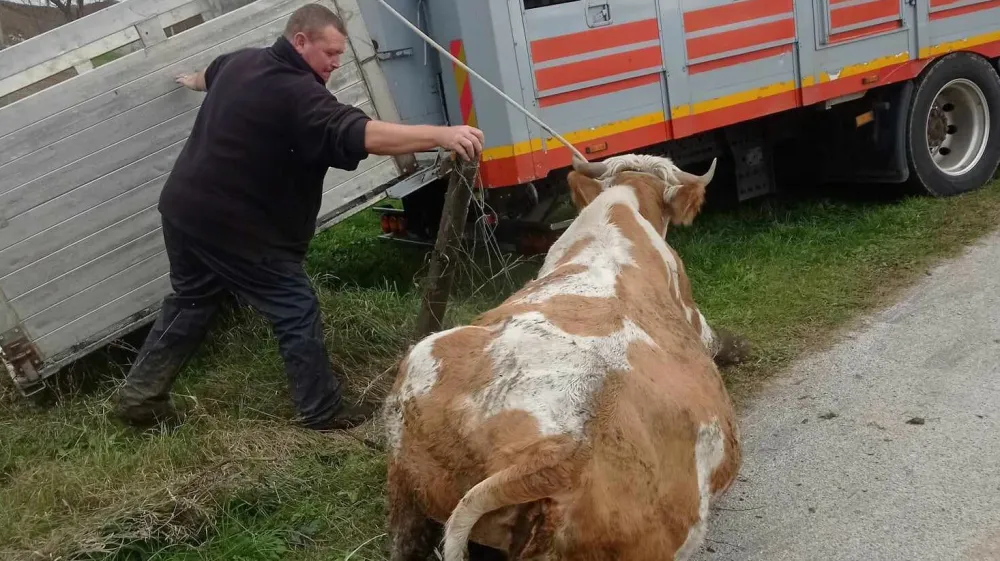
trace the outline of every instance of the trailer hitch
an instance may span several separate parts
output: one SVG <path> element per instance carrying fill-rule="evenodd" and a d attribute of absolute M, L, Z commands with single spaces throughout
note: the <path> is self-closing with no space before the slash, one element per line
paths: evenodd
<path fill-rule="evenodd" d="M 22 328 L 17 327 L 0 335 L 0 354 L 11 378 L 19 391 L 24 397 L 31 397 L 44 389 L 44 384 L 38 370 L 43 365 L 37 348 L 30 340 Z"/>

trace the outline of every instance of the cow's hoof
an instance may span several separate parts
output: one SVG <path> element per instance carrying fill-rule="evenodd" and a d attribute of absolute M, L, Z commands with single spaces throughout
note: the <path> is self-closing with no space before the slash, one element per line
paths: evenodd
<path fill-rule="evenodd" d="M 716 329 L 716 335 L 719 341 L 718 350 L 714 358 L 715 362 L 718 366 L 727 366 L 742 363 L 750 356 L 751 348 L 749 341 L 745 338 L 739 335 L 724 329 Z"/>

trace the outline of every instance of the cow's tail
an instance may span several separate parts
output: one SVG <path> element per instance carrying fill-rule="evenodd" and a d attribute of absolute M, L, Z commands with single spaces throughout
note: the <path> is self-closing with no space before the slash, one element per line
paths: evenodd
<path fill-rule="evenodd" d="M 527 503 L 546 498 L 561 490 L 566 476 L 566 465 L 553 464 L 546 462 L 544 466 L 516 464 L 492 475 L 471 488 L 459 502 L 446 523 L 444 535 L 444 561 L 463 561 L 469 537 L 473 528 L 480 518 L 490 512 L 508 506 Z"/>

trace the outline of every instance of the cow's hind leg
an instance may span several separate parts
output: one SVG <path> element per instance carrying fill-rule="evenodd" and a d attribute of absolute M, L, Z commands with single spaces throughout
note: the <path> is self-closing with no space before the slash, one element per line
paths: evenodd
<path fill-rule="evenodd" d="M 392 478 L 391 467 L 388 491 L 389 499 L 388 534 L 390 542 L 390 561 L 426 561 L 431 558 L 434 547 L 440 543 L 444 527 L 426 516 L 411 488 L 399 481 L 399 477 Z"/>

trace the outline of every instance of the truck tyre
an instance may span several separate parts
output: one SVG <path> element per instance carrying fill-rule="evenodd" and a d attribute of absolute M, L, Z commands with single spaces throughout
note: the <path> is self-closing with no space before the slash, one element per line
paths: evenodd
<path fill-rule="evenodd" d="M 934 62 L 917 81 L 907 121 L 906 150 L 910 168 L 910 184 L 916 191 L 938 197 L 948 197 L 980 188 L 991 179 L 1000 161 L 1000 77 L 988 60 L 969 53 L 951 53 Z"/>

